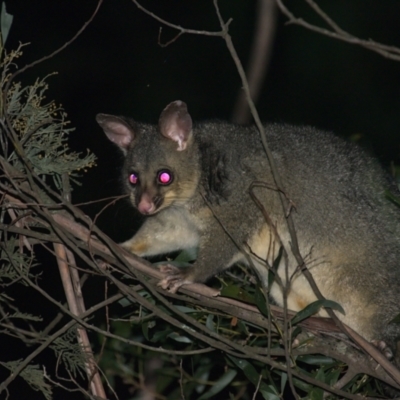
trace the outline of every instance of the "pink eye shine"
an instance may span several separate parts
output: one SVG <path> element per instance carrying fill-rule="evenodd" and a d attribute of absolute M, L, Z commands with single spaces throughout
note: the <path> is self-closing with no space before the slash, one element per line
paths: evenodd
<path fill-rule="evenodd" d="M 170 183 L 172 178 L 169 172 L 164 171 L 159 173 L 158 179 L 161 184 L 166 184 Z"/>
<path fill-rule="evenodd" d="M 133 174 L 132 173 L 129 177 L 129 179 L 130 183 L 134 185 L 137 184 L 138 180 L 138 179 L 137 175 Z"/>

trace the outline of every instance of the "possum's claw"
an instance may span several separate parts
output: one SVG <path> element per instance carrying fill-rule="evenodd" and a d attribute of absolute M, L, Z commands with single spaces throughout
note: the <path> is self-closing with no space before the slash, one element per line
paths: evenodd
<path fill-rule="evenodd" d="M 162 280 L 158 282 L 157 286 L 159 286 L 166 290 L 167 290 L 171 293 L 176 293 L 179 288 L 184 285 L 193 283 L 193 280 L 190 279 L 188 275 L 190 268 L 179 268 L 169 264 L 159 266 L 159 270 L 166 276 Z"/>
<path fill-rule="evenodd" d="M 372 340 L 371 343 L 380 350 L 385 357 L 389 360 L 392 360 L 394 356 L 393 352 L 388 346 L 385 341 L 381 340 Z"/>

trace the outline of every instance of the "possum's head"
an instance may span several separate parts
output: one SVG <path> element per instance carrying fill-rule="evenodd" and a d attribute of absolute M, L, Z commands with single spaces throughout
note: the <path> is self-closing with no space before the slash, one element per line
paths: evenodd
<path fill-rule="evenodd" d="M 104 131 L 109 139 L 121 149 L 125 156 L 125 163 L 123 171 L 123 177 L 124 183 L 133 205 L 144 215 L 151 215 L 170 206 L 184 204 L 191 199 L 197 188 L 200 173 L 198 149 L 193 137 L 192 128 L 192 120 L 187 110 L 186 104 L 181 101 L 176 101 L 169 104 L 161 113 L 158 126 L 138 123 L 128 118 L 102 114 L 96 116 L 97 121 Z"/>

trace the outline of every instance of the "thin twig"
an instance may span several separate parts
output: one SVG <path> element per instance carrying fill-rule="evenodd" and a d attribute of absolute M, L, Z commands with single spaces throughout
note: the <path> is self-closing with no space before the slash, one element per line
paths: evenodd
<path fill-rule="evenodd" d="M 191 34 L 207 36 L 223 36 L 225 32 L 221 31 L 213 32 L 201 30 L 187 29 L 163 19 L 142 6 L 140 4 L 137 0 L 132 0 L 135 5 L 143 12 L 164 25 L 177 30 L 181 32 L 181 34 L 185 33 L 187 34 Z M 232 20 L 230 19 L 227 24 L 228 25 L 230 24 Z"/>
<path fill-rule="evenodd" d="M 14 81 L 15 77 L 19 75 L 25 71 L 53 57 L 62 51 L 73 43 L 83 32 L 87 27 L 93 20 L 97 13 L 103 1 L 104 0 L 98 0 L 96 8 L 91 16 L 83 25 L 72 38 L 50 54 L 39 59 L 17 70 L 9 79 L 5 88 L 3 96 L 3 104 L 6 105 L 6 97 L 8 93 L 11 83 Z"/>
<path fill-rule="evenodd" d="M 345 31 L 324 12 L 321 9 L 316 3 L 311 0 L 305 0 L 309 5 L 333 30 L 325 29 L 310 23 L 301 18 L 296 17 L 285 5 L 282 0 L 275 0 L 280 10 L 288 19 L 287 23 L 301 26 L 311 31 L 351 44 L 360 46 L 377 53 L 386 58 L 391 59 L 396 61 L 400 61 L 400 48 L 383 44 L 372 40 L 367 40 L 361 39 L 350 34 Z"/>

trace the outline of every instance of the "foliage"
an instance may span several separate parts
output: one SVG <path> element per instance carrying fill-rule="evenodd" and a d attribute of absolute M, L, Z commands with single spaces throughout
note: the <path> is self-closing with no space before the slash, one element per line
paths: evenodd
<path fill-rule="evenodd" d="M 48 175 L 52 177 L 58 189 L 61 189 L 61 178 L 66 172 L 76 183 L 79 171 L 95 166 L 95 156 L 88 152 L 86 156 L 82 157 L 78 154 L 69 150 L 67 145 L 68 135 L 74 129 L 65 127 L 69 124 L 67 115 L 62 108 L 53 101 L 44 104 L 46 91 L 48 87 L 47 77 L 37 81 L 32 85 L 23 87 L 20 82 L 13 82 L 11 86 L 6 92 L 6 101 L 5 116 L 15 134 L 13 138 L 22 144 L 23 158 L 17 146 L 13 149 L 8 157 L 8 161 L 21 173 L 26 174 L 26 167 L 32 168 L 35 173 L 44 180 Z M 10 78 L 10 70 L 14 60 L 22 54 L 22 46 L 17 50 L 6 57 L 2 65 L 3 69 L 2 74 L 1 87 L 4 92 Z M 5 154 L 7 154 L 7 148 L 3 148 Z"/>
<path fill-rule="evenodd" d="M 38 80 L 31 85 L 24 86 L 19 82 L 11 81 L 16 68 L 15 62 L 22 54 L 23 44 L 17 50 L 3 56 L 0 86 L 2 90 L 2 102 L 0 134 L 2 175 L 0 190 L 2 194 L 1 222 L 3 229 L 1 233 L 0 263 L 0 305 L 1 315 L 0 324 L 3 343 L 7 343 L 3 337 L 15 337 L 10 343 L 20 342 L 19 346 L 28 348 L 33 344 L 40 345 L 46 338 L 46 328 L 42 330 L 43 323 L 48 324 L 41 315 L 40 308 L 33 307 L 32 313 L 25 311 L 25 301 L 33 295 L 29 289 L 31 282 L 40 282 L 43 275 L 43 258 L 38 260 L 33 246 L 19 236 L 10 232 L 10 227 L 32 226 L 40 234 L 48 230 L 32 221 L 26 221 L 31 212 L 14 208 L 6 198 L 12 193 L 18 198 L 22 191 L 32 197 L 32 201 L 44 202 L 56 207 L 51 188 L 45 185 L 49 181 L 57 190 L 61 190 L 63 178 L 66 174 L 76 182 L 80 172 L 95 165 L 95 156 L 89 152 L 84 156 L 69 150 L 67 142 L 71 128 L 65 128 L 68 124 L 67 115 L 61 107 L 56 105 L 54 101 L 46 102 L 47 78 Z M 79 373 L 82 377 L 86 360 L 83 356 L 82 346 L 77 343 L 76 328 L 63 335 L 56 336 L 49 347 L 53 349 L 59 364 L 64 366 L 74 377 Z M 35 391 L 40 391 L 46 399 L 52 398 L 52 386 L 46 374 L 44 365 L 39 365 L 29 362 L 17 374 Z M 27 361 L 16 357 L 0 364 L 12 374 Z M 35 177 L 36 182 L 27 183 L 27 176 Z"/>

